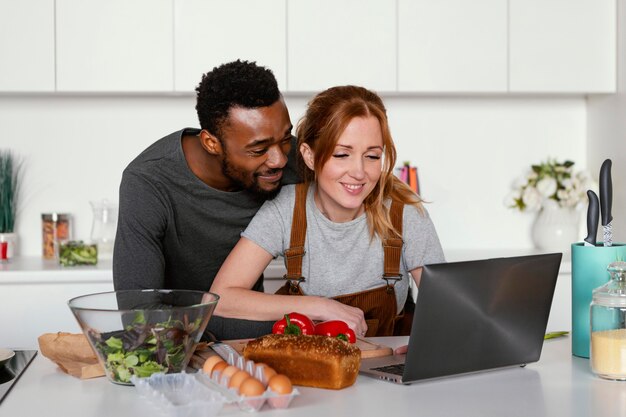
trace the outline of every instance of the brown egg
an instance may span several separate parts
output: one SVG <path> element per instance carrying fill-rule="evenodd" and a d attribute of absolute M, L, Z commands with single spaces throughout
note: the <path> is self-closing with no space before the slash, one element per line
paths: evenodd
<path fill-rule="evenodd" d="M 212 370 L 211 376 L 213 376 L 216 372 L 220 372 L 221 375 L 221 373 L 228 365 L 225 361 L 221 361 L 214 365 L 213 369 Z"/>
<path fill-rule="evenodd" d="M 264 363 L 257 363 L 256 366 L 257 368 L 261 368 L 263 369 L 264 379 L 265 381 L 269 381 L 273 376 L 277 374 L 277 372 L 272 368 L 266 364 Z"/>
<path fill-rule="evenodd" d="M 215 365 L 220 362 L 224 362 L 222 358 L 216 355 L 214 355 L 206 359 L 203 366 L 203 370 L 206 374 L 211 375 L 211 373 Z"/>
<path fill-rule="evenodd" d="M 229 381 L 229 388 L 233 388 L 239 391 L 239 389 L 242 383 L 243 382 L 247 379 L 251 377 L 251 376 L 248 372 L 241 370 L 240 370 L 231 376 L 231 377 Z"/>
<path fill-rule="evenodd" d="M 292 384 L 289 378 L 282 374 L 277 374 L 269 379 L 268 385 L 270 389 L 274 392 L 278 394 L 288 394 L 292 392 Z"/>
<path fill-rule="evenodd" d="M 221 372 L 221 377 L 232 377 L 235 373 L 239 371 L 239 367 L 238 369 L 237 367 L 232 365 L 228 365 L 228 366 L 224 368 Z"/>
<path fill-rule="evenodd" d="M 250 377 L 243 381 L 240 386 L 239 390 L 239 394 L 243 396 L 252 397 L 258 396 L 262 395 L 265 390 L 263 383 L 257 379 Z"/>

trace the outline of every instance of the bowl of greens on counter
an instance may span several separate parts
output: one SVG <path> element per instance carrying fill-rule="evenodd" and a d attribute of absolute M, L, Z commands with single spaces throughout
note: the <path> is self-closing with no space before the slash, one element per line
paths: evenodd
<path fill-rule="evenodd" d="M 68 303 L 81 328 L 97 355 L 110 381 L 117 384 L 131 385 L 131 376 L 146 377 L 158 372 L 167 373 L 178 373 L 185 369 L 212 315 L 219 298 L 216 294 L 187 290 L 128 290 L 89 294 L 71 299 Z"/>
<path fill-rule="evenodd" d="M 88 244 L 81 241 L 65 241 L 59 243 L 59 263 L 63 266 L 90 265 L 96 265 L 98 261 L 98 253 L 96 244 Z"/>

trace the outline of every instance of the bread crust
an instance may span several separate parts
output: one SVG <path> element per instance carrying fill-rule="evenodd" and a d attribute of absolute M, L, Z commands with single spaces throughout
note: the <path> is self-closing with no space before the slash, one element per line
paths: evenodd
<path fill-rule="evenodd" d="M 332 389 L 341 389 L 353 385 L 357 378 L 360 364 L 361 354 L 360 349 L 354 345 L 334 338 L 323 336 L 301 336 L 278 334 L 272 334 L 248 342 L 243 352 L 245 358 L 257 362 L 263 362 L 275 369 L 278 373 L 288 376 L 294 385 Z"/>

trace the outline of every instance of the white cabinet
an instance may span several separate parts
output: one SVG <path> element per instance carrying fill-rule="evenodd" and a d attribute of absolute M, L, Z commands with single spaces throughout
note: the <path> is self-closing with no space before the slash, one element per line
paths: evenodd
<path fill-rule="evenodd" d="M 129 92 L 160 92 L 173 91 L 173 0 L 56 0 L 57 90 L 65 92 L 83 91 L 98 92 L 124 91 Z"/>
<path fill-rule="evenodd" d="M 615 0 L 510 0 L 510 92 L 614 92 L 616 88 L 616 5 Z"/>
<path fill-rule="evenodd" d="M 218 65 L 238 59 L 253 61 L 272 70 L 282 91 L 286 88 L 286 0 L 266 0 L 262 1 L 252 0 L 175 0 L 174 27 L 175 91 L 193 91 L 200 81 L 202 75 Z"/>
<path fill-rule="evenodd" d="M 54 0 L 0 0 L 0 91 L 11 92 L 54 91 L 55 87 L 54 26 Z"/>
<path fill-rule="evenodd" d="M 437 0 L 398 0 L 398 91 L 415 92 L 507 92 L 507 0 Z"/>
<path fill-rule="evenodd" d="M 356 84 L 379 91 L 396 91 L 396 2 L 375 0 L 299 0 L 288 3 L 288 29 L 287 33 L 288 79 L 287 88 L 291 91 L 319 91 L 335 85 L 348 84 Z"/>
<path fill-rule="evenodd" d="M 86 294 L 113 290 L 111 260 L 99 261 L 97 266 L 62 267 L 53 261 L 44 260 L 39 257 L 16 257 L 9 263 L 0 265 L 0 343 L 1 347 L 22 348 L 38 348 L 37 337 L 44 333 L 55 333 L 60 331 L 79 333 L 80 329 L 67 303 L 71 298 Z"/>

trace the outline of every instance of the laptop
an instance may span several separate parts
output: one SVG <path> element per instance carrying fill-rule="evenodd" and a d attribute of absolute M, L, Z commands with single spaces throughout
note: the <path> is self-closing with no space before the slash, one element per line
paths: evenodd
<path fill-rule="evenodd" d="M 546 254 L 427 265 L 423 267 L 412 327 L 406 355 L 396 355 L 362 360 L 360 370 L 362 374 L 401 384 L 509 367 L 522 366 L 539 360 L 541 352 L 560 265 L 562 253 Z"/>

